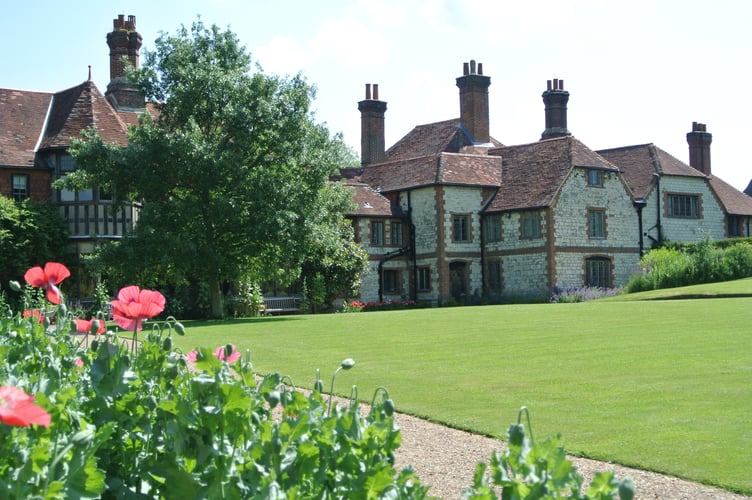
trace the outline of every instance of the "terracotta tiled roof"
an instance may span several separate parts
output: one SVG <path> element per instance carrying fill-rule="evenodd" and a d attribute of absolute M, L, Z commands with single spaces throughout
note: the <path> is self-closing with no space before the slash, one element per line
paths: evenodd
<path fill-rule="evenodd" d="M 441 153 L 401 160 L 395 160 L 367 166 L 360 176 L 360 180 L 384 192 L 403 190 L 413 188 L 440 184 L 455 185 L 464 185 L 484 187 L 497 187 L 501 185 L 501 158 L 484 155 L 476 155 L 452 153 Z"/>
<path fill-rule="evenodd" d="M 615 171 L 619 170 L 614 165 L 591 150 L 574 137 L 566 136 L 523 145 L 498 148 L 489 152 L 490 155 L 499 155 L 503 158 L 502 169 L 503 182 L 497 194 L 485 210 L 489 212 L 536 208 L 550 206 L 566 177 L 573 167 L 592 167 Z"/>
<path fill-rule="evenodd" d="M 40 149 L 53 148 L 67 148 L 70 144 L 70 138 L 79 136 L 82 130 L 94 125 L 104 141 L 117 143 L 123 146 L 127 145 L 127 125 L 118 115 L 97 88 L 92 81 L 87 81 L 75 87 L 59 92 L 54 95 L 52 107 Z"/>
<path fill-rule="evenodd" d="M 735 215 L 752 216 L 752 197 L 738 190 L 719 178 L 711 175 L 707 178 L 711 188 L 727 213 L 731 215 Z"/>
<path fill-rule="evenodd" d="M 653 173 L 659 173 L 663 175 L 670 175 L 692 177 L 706 177 L 703 173 L 685 164 L 668 153 L 652 144 L 644 144 L 596 151 L 597 153 L 619 167 L 626 182 L 636 197 L 646 197 L 655 184 Z"/>
<path fill-rule="evenodd" d="M 419 157 L 444 152 L 462 152 L 464 147 L 474 147 L 469 133 L 460 123 L 459 118 L 417 126 L 385 152 L 385 159 L 389 161 Z M 503 145 L 492 138 L 491 142 L 496 148 Z"/>
<path fill-rule="evenodd" d="M 349 182 L 344 186 L 353 193 L 353 200 L 358 207 L 353 210 L 348 212 L 347 216 L 380 216 L 389 217 L 394 215 L 390 201 L 387 198 L 373 190 L 369 185 L 361 183 Z"/>
<path fill-rule="evenodd" d="M 33 167 L 35 158 L 35 150 L 43 130 L 53 94 L 46 92 L 37 92 L 7 89 L 0 89 L 0 165 Z"/>

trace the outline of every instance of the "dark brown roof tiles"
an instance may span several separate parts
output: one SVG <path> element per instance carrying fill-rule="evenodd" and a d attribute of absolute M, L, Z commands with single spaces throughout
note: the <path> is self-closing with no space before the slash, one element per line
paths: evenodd
<path fill-rule="evenodd" d="M 34 167 L 35 151 L 43 130 L 52 97 L 52 93 L 24 91 L 9 89 L 0 89 L 0 165 Z"/>
<path fill-rule="evenodd" d="M 393 216 L 393 211 L 390 201 L 382 195 L 378 193 L 366 184 L 353 182 L 349 182 L 344 186 L 351 191 L 353 196 L 353 200 L 357 206 L 354 210 L 348 212 L 347 215 L 352 216 L 367 216 L 376 217 L 380 216 L 387 217 Z"/>

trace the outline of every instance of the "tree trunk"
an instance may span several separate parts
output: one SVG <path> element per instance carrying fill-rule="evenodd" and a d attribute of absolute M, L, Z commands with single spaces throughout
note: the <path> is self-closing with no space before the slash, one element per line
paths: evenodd
<path fill-rule="evenodd" d="M 221 318 L 224 316 L 222 291 L 219 280 L 215 277 L 212 277 L 209 282 L 210 298 L 210 304 L 211 308 L 210 315 L 213 318 Z"/>

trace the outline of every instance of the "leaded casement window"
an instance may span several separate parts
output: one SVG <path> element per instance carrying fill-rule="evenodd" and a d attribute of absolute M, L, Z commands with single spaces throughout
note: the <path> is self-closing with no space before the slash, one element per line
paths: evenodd
<path fill-rule="evenodd" d="M 29 176 L 22 174 L 12 174 L 12 197 L 15 201 L 20 202 L 29 197 Z"/>
<path fill-rule="evenodd" d="M 371 245 L 376 246 L 384 246 L 384 225 L 383 221 L 371 221 Z"/>
<path fill-rule="evenodd" d="M 604 209 L 588 209 L 588 237 L 591 239 L 606 239 L 606 214 Z"/>
<path fill-rule="evenodd" d="M 591 187 L 603 187 L 604 171 L 597 169 L 587 169 L 587 185 Z"/>
<path fill-rule="evenodd" d="M 403 226 L 402 222 L 396 221 L 391 221 L 391 246 L 402 247 L 403 245 Z"/>
<path fill-rule="evenodd" d="M 392 294 L 401 292 L 401 288 L 400 273 L 398 270 L 392 270 L 388 269 L 383 271 L 383 292 Z"/>
<path fill-rule="evenodd" d="M 418 267 L 418 290 L 423 292 L 431 290 L 431 272 L 430 267 Z"/>
<path fill-rule="evenodd" d="M 470 216 L 465 214 L 460 215 L 453 215 L 452 220 L 452 242 L 470 242 Z"/>
<path fill-rule="evenodd" d="M 675 194 L 667 194 L 667 214 L 669 217 L 682 218 L 700 218 L 700 195 Z"/>
<path fill-rule="evenodd" d="M 487 270 L 488 288 L 491 293 L 502 293 L 502 275 L 501 262 L 498 260 L 490 260 L 487 265 Z"/>
<path fill-rule="evenodd" d="M 502 241 L 502 219 L 501 215 L 490 215 L 485 218 L 485 230 L 486 242 L 490 243 Z"/>
<path fill-rule="evenodd" d="M 591 257 L 586 259 L 585 264 L 586 277 L 585 282 L 586 286 L 604 288 L 612 288 L 612 279 L 611 260 L 604 257 Z"/>
<path fill-rule="evenodd" d="M 526 239 L 541 238 L 541 218 L 539 212 L 524 212 L 521 217 L 521 239 Z"/>

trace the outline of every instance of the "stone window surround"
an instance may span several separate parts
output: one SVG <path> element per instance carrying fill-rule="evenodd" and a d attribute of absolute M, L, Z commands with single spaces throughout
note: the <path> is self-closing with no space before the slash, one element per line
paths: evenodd
<path fill-rule="evenodd" d="M 586 224 L 588 239 L 592 239 L 603 240 L 608 238 L 608 219 L 606 209 L 601 207 L 587 207 Z M 594 236 L 592 233 L 591 218 L 591 214 L 597 212 L 602 213 L 603 236 Z"/>
<path fill-rule="evenodd" d="M 533 211 L 526 211 L 520 213 L 519 222 L 519 240 L 528 240 L 537 239 L 541 238 L 543 233 L 542 228 L 542 218 L 540 213 L 537 209 Z M 537 234 L 531 235 L 525 235 L 525 219 L 528 217 L 536 217 L 538 225 L 537 230 Z"/>
<path fill-rule="evenodd" d="M 703 219 L 703 199 L 701 193 L 689 193 L 681 192 L 663 191 L 663 212 L 664 217 L 675 219 Z M 671 197 L 686 197 L 695 198 L 697 201 L 697 217 L 688 216 L 690 217 L 684 216 L 670 215 L 670 202 Z"/>
<path fill-rule="evenodd" d="M 588 264 L 592 262 L 608 262 L 609 270 L 608 284 L 607 289 L 613 287 L 614 279 L 614 266 L 613 257 L 605 255 L 589 255 L 583 258 L 583 283 L 587 286 L 596 286 L 591 284 L 590 285 L 588 273 Z"/>
<path fill-rule="evenodd" d="M 451 233 L 451 241 L 454 243 L 471 243 L 473 240 L 472 214 L 467 212 L 452 212 L 450 220 L 451 221 L 451 225 L 450 229 Z M 465 221 L 465 235 L 466 239 L 456 239 L 455 226 L 455 220 L 462 217 Z"/>

